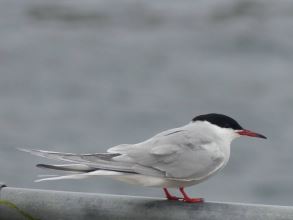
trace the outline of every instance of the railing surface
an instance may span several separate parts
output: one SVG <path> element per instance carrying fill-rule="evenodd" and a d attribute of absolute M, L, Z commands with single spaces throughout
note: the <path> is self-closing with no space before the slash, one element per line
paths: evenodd
<path fill-rule="evenodd" d="M 246 220 L 293 220 L 293 207 L 279 206 L 273 206 L 246 204 L 223 203 L 207 202 L 200 204 L 194 204 L 172 201 L 167 201 L 163 199 L 125 196 L 70 192 L 29 189 L 7 187 L 2 185 L 0 192 L 0 220 L 23 220 L 27 219 L 32 220 L 111 220 L 155 219 L 166 220 Z"/>

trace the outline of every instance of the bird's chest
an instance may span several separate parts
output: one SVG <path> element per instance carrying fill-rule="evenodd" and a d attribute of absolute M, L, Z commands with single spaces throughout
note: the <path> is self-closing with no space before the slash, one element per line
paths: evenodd
<path fill-rule="evenodd" d="M 200 158 L 197 158 L 197 162 L 195 162 L 193 170 L 194 171 L 192 175 L 189 177 L 192 179 L 200 180 L 205 179 L 211 176 L 224 167 L 227 163 L 229 159 L 230 153 L 230 146 L 228 145 L 214 143 L 213 145 L 202 146 L 202 152 L 200 156 Z"/>
<path fill-rule="evenodd" d="M 212 149 L 214 158 L 216 160 L 220 160 L 226 164 L 228 162 L 230 155 L 230 143 L 227 143 L 223 141 L 223 142 L 218 143 L 216 147 Z"/>
<path fill-rule="evenodd" d="M 210 149 L 209 149 L 212 163 L 211 172 L 214 172 L 219 170 L 224 167 L 227 163 L 229 159 L 230 155 L 230 144 L 226 143 L 220 143 L 222 144 L 218 144 L 214 147 Z"/>

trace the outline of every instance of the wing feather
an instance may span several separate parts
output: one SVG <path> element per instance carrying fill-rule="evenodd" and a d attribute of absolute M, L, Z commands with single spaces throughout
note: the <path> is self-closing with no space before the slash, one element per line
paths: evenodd
<path fill-rule="evenodd" d="M 33 150 L 25 149 L 19 149 L 19 150 L 50 159 L 57 160 L 58 160 L 86 165 L 92 168 L 108 170 L 126 172 L 133 172 L 135 171 L 131 168 L 131 164 L 123 163 L 118 162 L 109 160 L 109 159 L 121 154 L 108 154 L 110 153 L 102 154 L 78 154 L 66 153 L 49 151 L 39 150 L 31 149 Z"/>
<path fill-rule="evenodd" d="M 192 179 L 200 178 L 210 171 L 217 169 L 222 161 L 224 155 L 219 155 L 216 162 L 213 151 L 217 150 L 217 145 L 213 143 L 210 137 L 206 135 L 197 135 L 193 130 L 183 129 L 172 129 L 172 130 L 164 132 L 144 142 L 131 146 L 127 146 L 127 151 L 114 151 L 123 155 L 113 159 L 118 160 L 127 158 L 127 160 L 145 167 L 151 168 L 160 172 L 160 171 L 164 173 L 165 177 L 172 178 L 194 178 Z"/>

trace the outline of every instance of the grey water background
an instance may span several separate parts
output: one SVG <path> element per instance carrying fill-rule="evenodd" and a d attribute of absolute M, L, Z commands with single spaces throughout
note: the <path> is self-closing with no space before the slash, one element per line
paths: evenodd
<path fill-rule="evenodd" d="M 49 173 L 34 167 L 36 163 L 49 161 L 17 151 L 16 147 L 36 148 L 66 152 L 85 153 L 104 152 L 107 148 L 118 144 L 139 142 L 163 130 L 188 123 L 196 114 L 215 112 L 231 115 L 245 127 L 267 135 L 269 140 L 242 138 L 233 142 L 230 162 L 222 172 L 205 182 L 187 189 L 191 195 L 204 197 L 208 200 L 293 205 L 293 110 L 293 2 L 288 0 L 197 0 L 138 0 L 1 0 L 0 5 L 0 179 L 10 186 L 60 190 L 151 196 L 163 196 L 160 189 L 131 186 L 103 177 L 96 177 L 85 180 L 71 180 L 37 183 L 32 182 L 38 175 Z"/>

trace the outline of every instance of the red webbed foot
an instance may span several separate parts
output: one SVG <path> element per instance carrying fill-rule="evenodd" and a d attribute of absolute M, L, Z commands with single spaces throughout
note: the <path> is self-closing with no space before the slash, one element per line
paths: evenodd
<path fill-rule="evenodd" d="M 192 203 L 203 203 L 204 201 L 204 199 L 202 198 L 191 198 L 187 197 L 189 198 L 183 198 L 183 202 Z"/>
<path fill-rule="evenodd" d="M 170 193 L 169 192 L 167 189 L 168 188 L 163 188 L 165 195 L 167 199 L 167 200 L 176 201 L 183 199 L 183 198 L 178 197 L 174 196 Z"/>
<path fill-rule="evenodd" d="M 181 186 L 179 189 L 183 196 L 183 202 L 192 203 L 203 203 L 204 201 L 204 199 L 202 198 L 190 198 L 184 190 L 183 186 L 182 188 Z"/>

